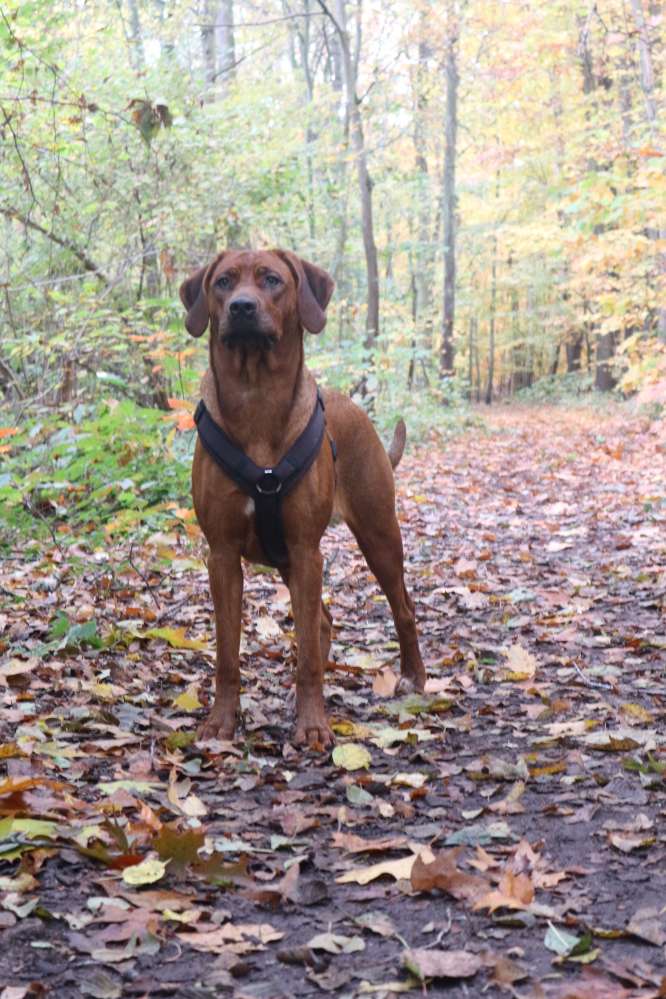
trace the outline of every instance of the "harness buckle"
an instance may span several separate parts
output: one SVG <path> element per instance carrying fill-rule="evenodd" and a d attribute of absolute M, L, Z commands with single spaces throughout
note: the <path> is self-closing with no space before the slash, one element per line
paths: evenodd
<path fill-rule="evenodd" d="M 263 495 L 276 495 L 282 490 L 282 481 L 271 468 L 265 468 L 260 479 L 256 482 L 255 487 L 258 492 Z"/>

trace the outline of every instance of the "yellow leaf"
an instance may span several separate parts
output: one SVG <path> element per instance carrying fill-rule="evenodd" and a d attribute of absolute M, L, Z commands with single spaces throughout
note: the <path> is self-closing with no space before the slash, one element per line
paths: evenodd
<path fill-rule="evenodd" d="M 166 864 L 162 861 L 158 859 L 149 859 L 138 864 L 127 867 L 123 870 L 122 876 L 124 881 L 130 885 L 137 886 L 154 883 L 162 878 L 166 871 Z"/>
<path fill-rule="evenodd" d="M 353 771 L 361 769 L 368 769 L 371 762 L 371 755 L 367 749 L 359 744 L 355 743 L 348 743 L 335 747 L 332 754 L 332 759 L 334 764 L 348 771 Z"/>
<path fill-rule="evenodd" d="M 173 705 L 178 708 L 187 712 L 192 712 L 202 707 L 201 703 L 198 698 L 197 688 L 196 684 L 192 684 L 181 694 L 173 700 Z"/>
<path fill-rule="evenodd" d="M 350 737 L 354 735 L 356 726 L 351 720 L 341 719 L 331 722 L 331 727 L 334 733 L 342 737 Z"/>
<path fill-rule="evenodd" d="M 90 690 L 91 694 L 102 699 L 113 699 L 114 695 L 114 685 L 112 684 L 99 682 L 91 685 Z"/>
<path fill-rule="evenodd" d="M 635 703 L 627 702 L 620 706 L 621 713 L 626 716 L 629 724 L 638 724 L 642 723 L 649 724 L 653 722 L 652 715 L 644 708 L 640 705 Z"/>
<path fill-rule="evenodd" d="M 137 633 L 137 637 L 148 638 L 155 638 L 164 640 L 171 646 L 175 648 L 182 649 L 207 650 L 207 645 L 206 641 L 189 639 L 185 637 L 185 628 L 160 627 L 162 628 L 151 628 L 142 633 Z"/>

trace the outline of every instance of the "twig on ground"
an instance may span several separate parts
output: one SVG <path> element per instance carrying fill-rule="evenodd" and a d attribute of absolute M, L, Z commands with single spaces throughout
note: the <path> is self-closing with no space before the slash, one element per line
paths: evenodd
<path fill-rule="evenodd" d="M 146 577 L 136 565 L 134 562 L 132 557 L 134 545 L 134 538 L 131 543 L 128 558 L 130 565 L 143 582 L 145 587 L 149 592 L 156 607 L 160 610 L 160 604 L 154 592 L 155 588 L 151 585 Z"/>

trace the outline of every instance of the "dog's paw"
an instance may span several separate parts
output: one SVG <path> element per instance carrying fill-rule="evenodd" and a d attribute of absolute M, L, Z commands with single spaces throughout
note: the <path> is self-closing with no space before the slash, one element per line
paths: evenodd
<path fill-rule="evenodd" d="M 305 718 L 297 722 L 294 737 L 294 744 L 301 746 L 305 746 L 313 750 L 322 751 L 331 747 L 336 740 L 324 714 L 321 718 Z"/>
<path fill-rule="evenodd" d="M 425 688 L 425 683 L 426 677 L 424 671 L 423 674 L 402 674 L 399 678 L 395 690 L 396 696 L 405 696 L 414 693 L 423 693 Z"/>
<path fill-rule="evenodd" d="M 232 741 L 235 733 L 236 725 L 236 720 L 235 715 L 231 718 L 225 715 L 211 712 L 197 730 L 197 739 L 201 741 L 212 739 L 223 741 Z"/>

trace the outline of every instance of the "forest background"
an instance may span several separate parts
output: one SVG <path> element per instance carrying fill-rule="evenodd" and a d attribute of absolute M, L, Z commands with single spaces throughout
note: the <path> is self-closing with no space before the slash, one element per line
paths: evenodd
<path fill-rule="evenodd" d="M 159 520 L 187 490 L 187 469 L 193 443 L 191 411 L 207 352 L 185 334 L 177 289 L 184 276 L 224 246 L 288 246 L 330 270 L 338 283 L 324 335 L 307 340 L 309 362 L 321 380 L 353 393 L 384 427 L 403 412 L 415 437 L 457 418 L 468 401 L 494 402 L 517 393 L 539 400 L 560 392 L 616 391 L 626 395 L 666 379 L 666 239 L 663 122 L 663 5 L 655 0 L 553 0 L 538 4 L 516 0 L 395 0 L 265 0 L 34 2 L 0 4 L 0 286 L 1 500 L 9 528 L 34 535 L 80 524 L 122 532 Z"/>

